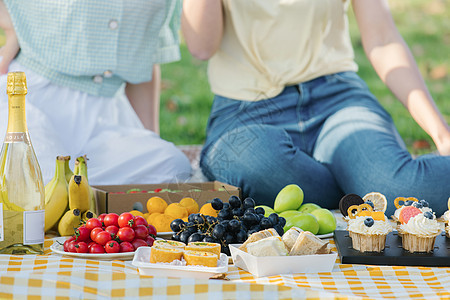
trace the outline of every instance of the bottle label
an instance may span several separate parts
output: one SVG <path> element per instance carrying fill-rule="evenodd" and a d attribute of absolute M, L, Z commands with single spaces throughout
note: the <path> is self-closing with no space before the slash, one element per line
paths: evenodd
<path fill-rule="evenodd" d="M 4 241 L 4 235 L 3 218 L 3 203 L 0 203 L 0 242 Z"/>
<path fill-rule="evenodd" d="M 23 132 L 8 132 L 6 134 L 4 142 L 7 143 L 22 142 L 29 143 L 27 134 Z"/>
<path fill-rule="evenodd" d="M 44 243 L 44 238 L 45 232 L 44 234 L 45 222 L 45 210 L 39 210 L 37 211 L 25 211 L 23 216 L 24 224 L 23 223 L 24 228 L 23 232 L 24 236 L 23 244 L 26 245 L 39 244 Z"/>

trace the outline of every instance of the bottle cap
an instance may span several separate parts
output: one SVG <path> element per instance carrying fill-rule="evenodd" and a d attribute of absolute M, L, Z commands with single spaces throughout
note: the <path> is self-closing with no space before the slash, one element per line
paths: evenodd
<path fill-rule="evenodd" d="M 23 95 L 27 94 L 27 90 L 26 77 L 24 72 L 9 72 L 7 76 L 7 94 L 10 95 Z"/>

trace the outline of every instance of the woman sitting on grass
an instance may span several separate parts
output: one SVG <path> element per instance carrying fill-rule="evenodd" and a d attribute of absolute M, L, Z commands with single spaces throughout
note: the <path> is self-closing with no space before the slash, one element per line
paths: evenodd
<path fill-rule="evenodd" d="M 389 201 L 387 216 L 395 209 L 392 201 L 399 196 L 412 196 L 429 201 L 432 208 L 439 214 L 446 210 L 450 187 L 448 176 L 450 172 L 450 131 L 448 125 L 438 110 L 421 76 L 410 52 L 395 26 L 386 0 L 367 1 L 353 0 L 352 3 L 366 54 L 382 81 L 405 106 L 416 121 L 434 140 L 440 155 L 426 155 L 414 159 L 407 150 L 391 118 L 358 75 L 348 28 L 347 12 L 350 0 L 313 1 L 205 0 L 184 0 L 182 28 L 189 50 L 198 59 L 209 59 L 208 73 L 210 85 L 215 97 L 207 129 L 207 138 L 201 157 L 201 166 L 205 176 L 241 187 L 245 196 L 251 196 L 260 204 L 272 205 L 277 193 L 287 184 L 296 183 L 305 191 L 305 202 L 314 202 L 326 208 L 336 208 L 341 197 L 348 193 L 364 194 L 375 191 L 383 193 Z"/>
<path fill-rule="evenodd" d="M 5 31 L 6 45 L 0 49 L 0 134 L 6 132 L 7 109 L 6 82 L 6 71 L 24 71 L 27 77 L 28 91 L 26 110 L 28 127 L 43 174 L 45 184 L 54 176 L 56 155 L 69 155 L 74 158 L 86 154 L 89 159 L 89 183 L 93 185 L 155 183 L 186 180 L 190 176 L 191 168 L 188 158 L 171 143 L 159 138 L 159 64 L 175 61 L 180 58 L 178 33 L 181 10 L 180 0 L 128 1 L 116 0 L 62 1 L 42 0 L 36 1 L 14 0 L 0 0 L 0 27 Z"/>

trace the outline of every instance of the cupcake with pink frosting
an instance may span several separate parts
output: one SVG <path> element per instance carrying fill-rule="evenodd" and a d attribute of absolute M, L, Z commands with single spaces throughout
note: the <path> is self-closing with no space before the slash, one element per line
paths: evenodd
<path fill-rule="evenodd" d="M 402 241 L 402 247 L 410 252 L 431 252 L 434 248 L 436 238 L 442 231 L 441 227 L 437 221 L 434 213 L 429 211 L 423 212 L 418 208 L 413 206 L 409 206 L 404 208 L 399 215 L 399 220 L 401 224 L 398 227 L 399 234 L 401 235 Z"/>

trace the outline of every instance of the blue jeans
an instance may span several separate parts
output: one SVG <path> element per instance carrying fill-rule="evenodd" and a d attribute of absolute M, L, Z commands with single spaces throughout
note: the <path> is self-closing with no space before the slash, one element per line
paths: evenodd
<path fill-rule="evenodd" d="M 370 92 L 366 84 L 353 72 L 343 72 L 317 78 L 294 86 L 288 86 L 276 97 L 259 101 L 243 101 L 215 96 L 207 128 L 207 138 L 201 156 L 200 164 L 203 172 L 210 180 L 217 180 L 241 187 L 244 197 L 250 196 L 258 203 L 272 206 L 277 193 L 285 186 L 292 183 L 298 184 L 303 190 L 305 197 L 304 202 L 312 202 L 326 208 L 337 208 L 340 199 L 344 194 L 353 193 L 363 196 L 370 192 L 380 192 L 386 196 L 388 201 L 387 216 L 392 215 L 395 208 L 393 201 L 398 196 L 412 196 L 429 201 L 431 207 L 439 217 L 447 208 L 447 200 L 450 195 L 450 156 L 425 155 L 414 159 L 407 150 L 389 115 Z"/>

